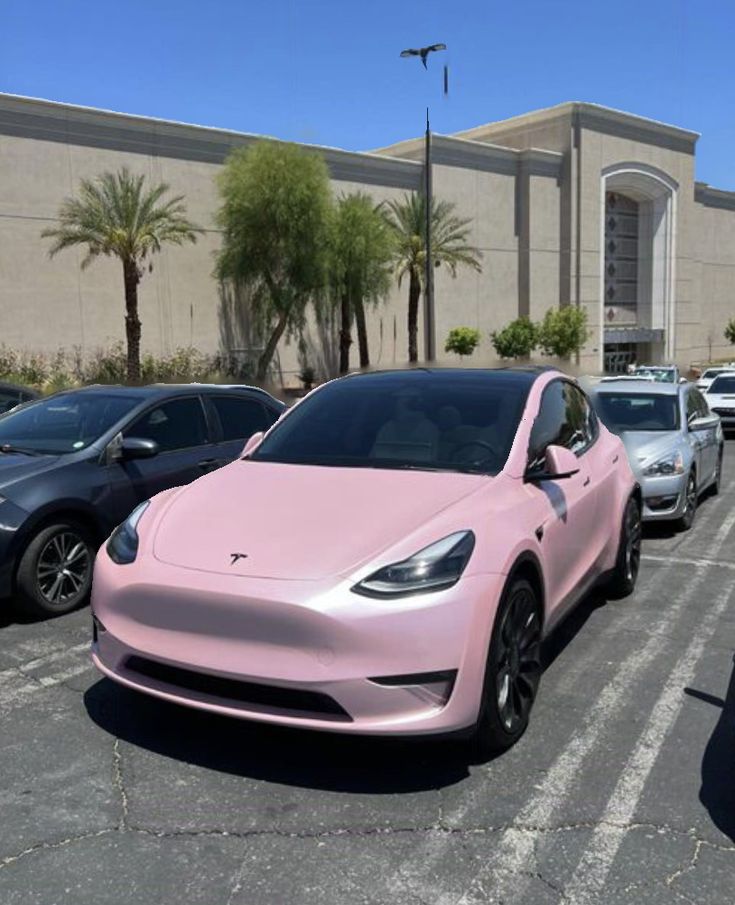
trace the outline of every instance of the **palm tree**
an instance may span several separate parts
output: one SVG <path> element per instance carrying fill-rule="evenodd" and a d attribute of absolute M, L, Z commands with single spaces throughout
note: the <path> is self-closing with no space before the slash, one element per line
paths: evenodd
<path fill-rule="evenodd" d="M 426 202 L 422 194 L 413 193 L 401 199 L 388 202 L 387 219 L 396 234 L 396 260 L 395 267 L 399 288 L 405 275 L 409 276 L 408 311 L 408 353 L 410 362 L 418 362 L 417 331 L 419 300 L 423 287 L 425 271 Z M 454 203 L 432 199 L 431 222 L 433 263 L 437 267 L 444 263 L 454 279 L 459 266 L 468 266 L 480 273 L 481 250 L 467 244 L 470 220 L 454 216 Z"/>
<path fill-rule="evenodd" d="M 389 293 L 394 249 L 394 233 L 388 226 L 380 206 L 376 206 L 369 195 L 359 192 L 343 196 L 338 200 L 333 216 L 329 275 L 331 290 L 340 310 L 339 351 L 339 374 L 349 371 L 349 354 L 352 341 L 352 328 L 353 316 L 357 330 L 360 367 L 364 368 L 370 365 L 366 316 L 366 304 L 378 304 Z"/>
<path fill-rule="evenodd" d="M 87 252 L 81 263 L 83 270 L 100 255 L 117 257 L 122 262 L 126 310 L 125 321 L 127 345 L 127 378 L 131 383 L 140 380 L 140 352 L 141 324 L 138 311 L 138 285 L 144 273 L 144 263 L 148 257 L 160 251 L 164 243 L 179 245 L 196 242 L 197 234 L 204 231 L 184 217 L 186 212 L 182 195 L 162 201 L 170 187 L 163 182 L 149 189 L 145 185 L 145 177 L 132 175 L 126 167 L 116 173 L 104 172 L 94 180 L 82 179 L 78 197 L 64 199 L 60 208 L 58 226 L 44 230 L 41 235 L 54 240 L 49 253 L 51 257 L 63 249 L 85 244 Z"/>

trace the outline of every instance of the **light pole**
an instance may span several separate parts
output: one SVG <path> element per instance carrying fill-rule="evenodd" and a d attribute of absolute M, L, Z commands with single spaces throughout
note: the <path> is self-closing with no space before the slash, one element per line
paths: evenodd
<path fill-rule="evenodd" d="M 424 347 L 426 360 L 434 361 L 436 357 L 435 316 L 432 241 L 432 214 L 433 204 L 431 154 L 431 138 L 429 109 L 427 105 L 426 117 L 424 172 L 425 226 L 424 330 Z M 401 52 L 401 57 L 419 56 L 426 70 L 428 53 L 446 49 L 446 44 L 439 43 L 420 48 L 410 48 Z M 446 91 L 446 69 L 445 71 L 445 93 Z"/>

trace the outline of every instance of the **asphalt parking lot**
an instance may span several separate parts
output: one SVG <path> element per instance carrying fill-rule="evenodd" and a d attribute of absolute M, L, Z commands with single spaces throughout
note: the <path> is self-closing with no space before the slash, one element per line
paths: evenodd
<path fill-rule="evenodd" d="M 100 677 L 89 664 L 89 611 L 42 623 L 19 624 L 8 611 L 0 612 L 0 904 L 5 905 L 162 905 L 381 904 L 404 905 L 691 903 L 733 905 L 735 877 L 735 440 L 727 443 L 722 494 L 702 502 L 693 531 L 680 535 L 661 528 L 646 530 L 641 578 L 634 597 L 614 603 L 590 596 L 546 645 L 546 669 L 529 731 L 515 748 L 487 764 L 468 766 L 459 745 L 364 740 L 278 730 L 207 715 L 137 696 Z"/>

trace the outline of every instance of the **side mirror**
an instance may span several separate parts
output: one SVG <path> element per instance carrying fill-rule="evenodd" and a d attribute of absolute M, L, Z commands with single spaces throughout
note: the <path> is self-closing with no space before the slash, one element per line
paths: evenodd
<path fill-rule="evenodd" d="M 697 416 L 693 413 L 688 419 L 688 429 L 693 432 L 696 431 L 710 429 L 716 426 L 717 416 L 712 414 L 705 416 Z"/>
<path fill-rule="evenodd" d="M 258 446 L 264 437 L 264 431 L 259 431 L 250 436 L 245 445 L 242 452 L 242 457 L 246 456 Z"/>
<path fill-rule="evenodd" d="M 565 447 L 550 444 L 545 451 L 546 469 L 542 471 L 528 471 L 524 477 L 525 482 L 534 482 L 551 481 L 569 478 L 578 473 L 580 469 L 575 454 Z"/>
<path fill-rule="evenodd" d="M 159 446 L 157 442 L 153 440 L 145 438 L 128 437 L 123 439 L 119 448 L 120 457 L 124 460 L 130 460 L 151 458 L 155 456 L 159 453 Z"/>

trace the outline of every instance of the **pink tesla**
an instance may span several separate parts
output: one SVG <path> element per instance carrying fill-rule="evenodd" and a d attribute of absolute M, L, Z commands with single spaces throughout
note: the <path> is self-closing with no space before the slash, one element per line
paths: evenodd
<path fill-rule="evenodd" d="M 333 381 L 312 392 L 263 436 L 252 436 L 241 459 L 186 486 L 162 493 L 137 508 L 98 554 L 93 580 L 94 662 L 105 675 L 127 686 L 167 700 L 241 718 L 340 732 L 411 735 L 468 732 L 482 753 L 511 745 L 526 728 L 541 674 L 540 641 L 593 585 L 605 581 L 609 594 L 621 597 L 633 591 L 640 562 L 640 495 L 621 442 L 600 423 L 578 384 L 552 369 L 426 370 L 360 374 Z"/>

